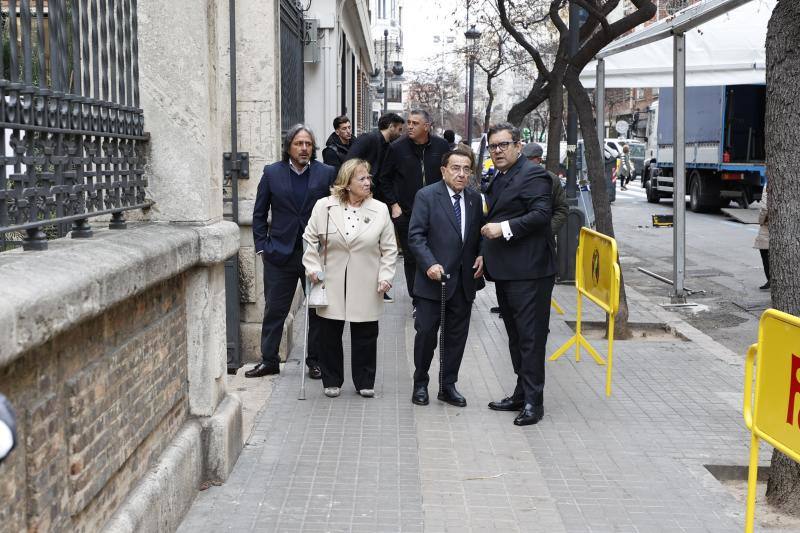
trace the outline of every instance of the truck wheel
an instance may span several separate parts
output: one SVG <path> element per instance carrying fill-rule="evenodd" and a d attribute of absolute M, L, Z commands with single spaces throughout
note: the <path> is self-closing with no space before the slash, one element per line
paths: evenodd
<path fill-rule="evenodd" d="M 706 211 L 706 206 L 701 201 L 701 176 L 697 171 L 693 171 L 691 175 L 690 192 L 690 208 L 693 212 L 700 213 Z"/>
<path fill-rule="evenodd" d="M 660 196 L 653 183 L 653 178 L 649 178 L 645 183 L 646 198 L 649 203 L 657 204 L 660 200 Z"/>
<path fill-rule="evenodd" d="M 746 186 L 742 193 L 742 195 L 737 201 L 741 209 L 748 209 L 750 204 L 752 203 L 752 194 Z"/>

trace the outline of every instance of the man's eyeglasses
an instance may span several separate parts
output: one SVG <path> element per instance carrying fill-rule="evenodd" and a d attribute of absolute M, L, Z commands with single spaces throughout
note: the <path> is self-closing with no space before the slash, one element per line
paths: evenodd
<path fill-rule="evenodd" d="M 512 144 L 516 144 L 520 141 L 502 141 L 504 142 L 488 144 L 488 148 L 490 152 L 499 151 L 503 152 L 507 150 Z"/>
<path fill-rule="evenodd" d="M 470 175 L 472 171 L 472 168 L 468 166 L 449 166 L 448 169 L 455 175 L 463 174 L 466 175 Z"/>

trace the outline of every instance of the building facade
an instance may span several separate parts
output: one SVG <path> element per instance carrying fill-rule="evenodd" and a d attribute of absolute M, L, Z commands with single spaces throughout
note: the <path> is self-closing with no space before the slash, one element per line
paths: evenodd
<path fill-rule="evenodd" d="M 305 122 L 314 132 L 319 142 L 324 145 L 324 140 L 332 131 L 332 120 L 339 115 L 347 115 L 351 120 L 354 134 L 369 130 L 371 126 L 371 118 L 369 112 L 369 79 L 375 68 L 375 51 L 372 39 L 369 7 L 366 0 L 313 0 L 305 13 L 306 20 L 314 21 L 311 27 L 316 29 L 308 40 L 316 38 L 317 55 L 313 57 L 306 56 L 304 72 L 305 108 Z"/>
<path fill-rule="evenodd" d="M 402 27 L 403 7 L 402 0 L 370 0 L 371 24 L 371 36 L 375 51 L 376 61 L 372 83 L 375 97 L 372 101 L 370 112 L 371 127 L 376 129 L 378 119 L 383 112 L 385 103 L 386 111 L 402 114 L 404 110 L 403 105 L 402 55 L 403 51 L 403 32 Z"/>

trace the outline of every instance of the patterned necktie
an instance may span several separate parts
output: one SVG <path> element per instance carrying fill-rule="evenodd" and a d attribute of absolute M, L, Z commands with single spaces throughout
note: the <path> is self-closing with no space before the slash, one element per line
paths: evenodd
<path fill-rule="evenodd" d="M 458 229 L 459 233 L 461 232 L 461 218 L 462 216 L 460 202 L 461 197 L 458 193 L 452 196 L 453 201 L 453 207 Z"/>

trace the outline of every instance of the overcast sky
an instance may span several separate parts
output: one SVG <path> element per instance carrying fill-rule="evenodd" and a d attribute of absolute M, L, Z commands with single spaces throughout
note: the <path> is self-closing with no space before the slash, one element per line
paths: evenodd
<path fill-rule="evenodd" d="M 431 65 L 431 60 L 440 54 L 442 46 L 447 46 L 446 36 L 463 39 L 466 21 L 462 15 L 456 21 L 451 13 L 456 5 L 462 3 L 455 0 L 404 0 L 403 7 L 404 54 L 403 61 L 407 71 L 414 71 L 423 70 Z M 434 35 L 438 35 L 442 38 L 440 44 L 434 43 Z"/>

